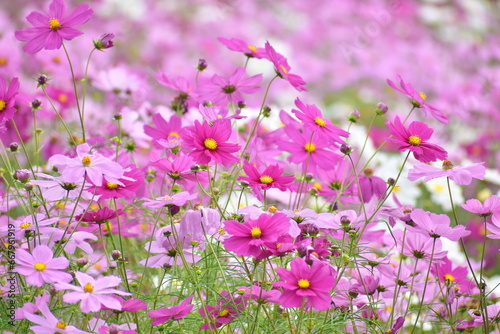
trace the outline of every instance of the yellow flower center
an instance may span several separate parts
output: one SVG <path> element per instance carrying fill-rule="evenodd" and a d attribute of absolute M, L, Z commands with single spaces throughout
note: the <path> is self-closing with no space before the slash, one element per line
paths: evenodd
<path fill-rule="evenodd" d="M 320 191 L 322 190 L 322 186 L 321 183 L 317 182 L 313 183 L 313 188 L 318 189 L 316 190 Z"/>
<path fill-rule="evenodd" d="M 204 142 L 204 145 L 207 149 L 214 150 L 217 148 L 217 143 L 214 139 L 210 138 L 206 138 Z"/>
<path fill-rule="evenodd" d="M 0 66 L 6 65 L 7 64 L 7 60 L 6 58 L 0 57 Z"/>
<path fill-rule="evenodd" d="M 259 179 L 261 183 L 263 183 L 268 184 L 273 182 L 275 180 L 271 177 L 266 175 L 264 175 L 259 178 Z"/>
<path fill-rule="evenodd" d="M 37 262 L 36 264 L 35 262 L 34 268 L 39 271 L 42 271 L 46 269 L 46 265 L 43 263 L 41 263 Z"/>
<path fill-rule="evenodd" d="M 442 169 L 445 170 L 450 170 L 454 168 L 452 167 L 454 167 L 452 162 L 448 160 L 444 160 L 442 163 Z"/>
<path fill-rule="evenodd" d="M 119 186 L 117 185 L 119 184 L 111 182 L 107 182 L 106 186 L 107 186 L 108 189 L 115 189 Z"/>
<path fill-rule="evenodd" d="M 254 52 L 257 52 L 257 48 L 256 47 L 252 45 L 248 45 L 248 50 L 249 48 L 252 52 L 256 53 Z"/>
<path fill-rule="evenodd" d="M 409 137 L 408 140 L 411 145 L 416 146 L 420 144 L 421 143 L 421 139 L 420 137 L 416 135 L 413 135 Z"/>
<path fill-rule="evenodd" d="M 85 293 L 86 292 L 93 292 L 94 288 L 92 284 L 90 283 L 86 283 L 86 284 L 83 289 Z"/>
<path fill-rule="evenodd" d="M 428 98 L 427 97 L 425 93 L 421 92 L 420 91 L 419 95 L 424 101 Z"/>
<path fill-rule="evenodd" d="M 275 206 L 271 206 L 268 208 L 268 212 L 273 213 L 277 212 L 277 208 Z"/>
<path fill-rule="evenodd" d="M 24 229 L 27 228 L 32 225 L 31 223 L 27 222 L 20 224 L 20 228 Z"/>
<path fill-rule="evenodd" d="M 65 203 L 63 202 L 56 202 L 54 206 L 55 206 L 56 209 L 63 209 L 65 207 Z"/>
<path fill-rule="evenodd" d="M 55 64 L 59 64 L 61 62 L 61 58 L 58 56 L 54 56 L 52 59 L 52 60 Z"/>
<path fill-rule="evenodd" d="M 68 97 L 67 95 L 62 93 L 62 95 L 61 93 L 58 97 L 58 100 L 63 103 L 67 102 L 68 101 Z"/>
<path fill-rule="evenodd" d="M 306 279 L 301 279 L 298 281 L 298 285 L 299 287 L 304 289 L 309 287 L 310 285 L 310 281 Z"/>
<path fill-rule="evenodd" d="M 445 188 L 444 187 L 444 186 L 440 184 L 436 184 L 436 186 L 435 184 L 433 188 L 436 192 L 440 193 L 443 192 Z"/>
<path fill-rule="evenodd" d="M 176 132 L 171 132 L 170 131 L 169 136 L 175 136 L 179 138 L 181 136 Z"/>
<path fill-rule="evenodd" d="M 86 167 L 90 166 L 92 160 L 91 159 L 89 156 L 84 156 L 81 161 L 84 166 Z"/>
<path fill-rule="evenodd" d="M 262 232 L 260 228 L 258 227 L 252 227 L 251 232 L 251 236 L 254 238 L 259 238 L 261 236 Z"/>
<path fill-rule="evenodd" d="M 307 143 L 304 145 L 304 149 L 308 152 L 314 152 L 316 150 L 316 146 L 312 143 Z"/>
<path fill-rule="evenodd" d="M 61 320 L 62 321 L 59 321 L 56 325 L 57 328 L 61 329 L 65 329 L 66 327 L 66 326 L 65 322 Z"/>
<path fill-rule="evenodd" d="M 285 75 L 288 75 L 289 73 L 283 65 L 279 65 L 279 67 L 283 72 Z"/>
<path fill-rule="evenodd" d="M 229 313 L 230 312 L 226 309 L 224 309 L 220 311 L 218 315 L 220 317 L 224 317 L 228 315 Z"/>
<path fill-rule="evenodd" d="M 5 101 L 0 99 L 0 111 L 3 111 L 4 110 L 6 106 L 6 102 Z"/>
<path fill-rule="evenodd" d="M 454 276 L 450 275 L 451 274 L 447 274 L 444 276 L 445 280 L 447 280 L 451 282 L 454 282 L 455 280 Z"/>
<path fill-rule="evenodd" d="M 61 28 L 61 24 L 59 20 L 55 18 L 53 18 L 49 20 L 49 26 L 51 30 L 57 30 Z"/>
<path fill-rule="evenodd" d="M 326 121 L 323 119 L 319 117 L 316 117 L 314 120 L 316 124 L 322 127 L 324 127 L 326 125 Z"/>

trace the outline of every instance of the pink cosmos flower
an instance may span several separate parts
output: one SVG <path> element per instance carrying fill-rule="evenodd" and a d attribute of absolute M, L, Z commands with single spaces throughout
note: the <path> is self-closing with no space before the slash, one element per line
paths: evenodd
<path fill-rule="evenodd" d="M 259 200 L 262 200 L 262 193 L 258 190 L 266 190 L 272 188 L 277 188 L 283 191 L 289 188 L 289 184 L 295 180 L 295 177 L 292 175 L 282 175 L 284 170 L 277 165 L 272 165 L 266 168 L 264 171 L 260 172 L 258 170 L 254 165 L 245 160 L 243 168 L 245 172 L 248 176 L 241 176 L 237 179 L 248 181 L 253 190 L 254 193 Z"/>
<path fill-rule="evenodd" d="M 210 101 L 214 104 L 224 106 L 231 102 L 233 103 L 244 102 L 245 100 L 242 95 L 242 93 L 248 94 L 252 94 L 260 90 L 262 88 L 257 85 L 262 79 L 262 74 L 256 75 L 246 78 L 246 72 L 245 68 L 241 67 L 236 69 L 232 76 L 225 78 L 216 74 L 211 79 L 211 83 L 209 83 L 202 85 L 197 89 L 201 100 L 206 100 Z"/>
<path fill-rule="evenodd" d="M 88 211 L 82 214 L 75 216 L 75 220 L 80 221 L 101 224 L 112 219 L 117 217 L 116 211 L 111 209 L 108 207 L 104 207 L 94 211 Z"/>
<path fill-rule="evenodd" d="M 219 119 L 242 119 L 247 117 L 245 116 L 241 116 L 241 111 L 240 109 L 236 110 L 235 114 L 231 116 L 228 116 L 228 110 L 225 108 L 214 106 L 206 106 L 200 105 L 198 109 L 200 113 L 205 119 L 211 123 L 212 123 Z"/>
<path fill-rule="evenodd" d="M 91 153 L 91 148 L 86 142 L 77 146 L 76 151 L 77 157 L 73 158 L 58 154 L 52 156 L 49 160 L 49 164 L 56 165 L 59 169 L 63 178 L 69 182 L 73 182 L 77 181 L 86 175 L 93 184 L 98 185 L 102 184 L 104 175 L 109 182 L 120 183 L 118 179 L 122 177 L 124 172 L 121 165 L 97 153 Z"/>
<path fill-rule="evenodd" d="M 476 199 L 471 199 L 467 200 L 465 204 L 461 204 L 462 208 L 470 212 L 478 215 L 484 217 L 492 215 L 495 211 L 500 211 L 500 199 L 497 195 L 493 195 L 485 199 L 484 203 L 482 203 Z"/>
<path fill-rule="evenodd" d="M 275 70 L 278 76 L 286 80 L 298 91 L 306 91 L 308 90 L 304 87 L 306 83 L 303 78 L 295 74 L 290 73 L 291 69 L 288 63 L 286 58 L 282 55 L 276 52 L 269 42 L 266 42 L 265 47 L 267 54 L 266 58 L 268 59 L 274 64 Z"/>
<path fill-rule="evenodd" d="M 437 120 L 445 124 L 449 122 L 449 120 L 445 113 L 430 105 L 424 101 L 428 98 L 425 94 L 421 92 L 417 92 L 410 83 L 405 83 L 399 74 L 397 77 L 400 87 L 399 87 L 391 80 L 387 79 L 387 83 L 393 88 L 409 97 L 411 102 L 413 106 L 417 108 L 421 108 L 426 116 L 428 112 Z"/>
<path fill-rule="evenodd" d="M 316 310 L 320 311 L 329 309 L 331 306 L 332 298 L 329 291 L 333 289 L 335 284 L 334 270 L 325 263 L 318 261 L 313 261 L 310 267 L 303 258 L 294 258 L 291 262 L 291 271 L 284 268 L 278 268 L 277 272 L 283 282 L 277 282 L 275 285 L 282 288 L 283 292 L 280 297 L 279 301 L 282 306 L 287 308 L 296 307 L 301 307 L 304 297 L 308 301 L 309 305 Z"/>
<path fill-rule="evenodd" d="M 72 280 L 72 276 L 68 273 L 64 271 L 69 265 L 69 260 L 64 257 L 53 258 L 53 251 L 48 246 L 42 245 L 38 245 L 33 249 L 31 254 L 27 251 L 23 249 L 16 249 L 16 261 L 18 265 L 15 269 L 21 275 L 25 276 L 26 282 L 31 285 L 41 287 L 44 283 L 69 282 Z"/>
<path fill-rule="evenodd" d="M 300 130 L 292 126 L 287 126 L 283 129 L 291 141 L 279 140 L 277 142 L 278 148 L 291 153 L 287 160 L 293 163 L 302 164 L 304 171 L 308 171 L 314 173 L 318 166 L 326 170 L 330 169 L 332 165 L 336 165 L 341 158 L 341 156 L 326 149 L 333 146 L 319 136 L 315 136 L 311 130 L 307 129 Z"/>
<path fill-rule="evenodd" d="M 45 200 L 50 201 L 57 201 L 65 198 L 72 199 L 79 197 L 80 195 L 87 200 L 92 198 L 92 194 L 85 190 L 91 185 L 88 182 L 85 186 L 83 177 L 75 181 L 73 175 L 56 177 L 43 173 L 38 173 L 35 175 L 48 180 L 43 180 L 39 179 L 29 181 L 33 184 L 43 188 L 42 193 Z M 84 190 L 82 191 L 82 186 L 84 186 Z"/>
<path fill-rule="evenodd" d="M 425 164 L 416 164 L 413 168 L 409 170 L 408 177 L 409 180 L 414 181 L 423 177 L 424 177 L 424 182 L 441 177 L 447 177 L 454 181 L 459 185 L 469 185 L 472 181 L 473 177 L 475 179 L 483 180 L 485 175 L 486 169 L 483 162 L 464 167 L 460 166 L 454 167 L 451 161 L 445 160 L 442 164 L 442 168 L 440 168 Z"/>
<path fill-rule="evenodd" d="M 185 191 L 173 194 L 159 197 L 154 200 L 146 198 L 143 198 L 144 201 L 143 206 L 151 208 L 158 208 L 170 205 L 183 206 L 187 201 L 192 200 L 199 196 L 196 194 L 191 194 Z"/>
<path fill-rule="evenodd" d="M 424 123 L 415 121 L 410 124 L 406 129 L 397 115 L 393 123 L 387 121 L 386 125 L 390 128 L 392 137 L 388 140 L 400 145 L 398 151 L 403 151 L 410 150 L 416 159 L 422 162 L 426 163 L 438 160 L 445 160 L 447 156 L 447 152 L 441 147 L 427 142 L 434 131 Z"/>
<path fill-rule="evenodd" d="M 18 92 L 20 86 L 19 81 L 17 77 L 13 78 L 7 88 L 7 83 L 4 77 L 0 76 L 0 124 L 4 124 L 7 120 L 13 117 L 16 110 L 15 105 L 16 101 L 15 98 Z"/>
<path fill-rule="evenodd" d="M 121 310 L 121 303 L 109 294 L 116 294 L 125 296 L 130 295 L 130 293 L 111 288 L 118 286 L 121 282 L 121 278 L 114 276 L 106 276 L 96 279 L 84 273 L 77 271 L 75 274 L 77 280 L 80 286 L 76 286 L 68 283 L 59 283 L 55 284 L 56 289 L 61 290 L 72 290 L 72 292 L 66 292 L 63 296 L 63 300 L 67 303 L 75 304 L 80 301 L 80 309 L 85 313 L 94 312 L 98 312 L 103 305 L 110 309 Z"/>
<path fill-rule="evenodd" d="M 311 130 L 323 137 L 327 139 L 330 143 L 337 143 L 341 144 L 346 142 L 339 137 L 348 138 L 350 134 L 346 131 L 333 124 L 330 119 L 323 117 L 322 113 L 317 106 L 313 105 L 307 105 L 302 102 L 298 97 L 295 101 L 295 105 L 301 110 L 292 109 L 292 111 L 303 123 L 307 127 Z"/>
<path fill-rule="evenodd" d="M 21 216 L 14 220 L 13 224 L 15 228 L 15 235 L 16 239 L 21 240 L 22 238 L 35 236 L 33 235 L 37 234 L 42 234 L 46 233 L 50 230 L 47 226 L 52 224 L 59 220 L 56 218 L 44 219 L 47 217 L 43 214 L 38 213 L 33 215 L 25 216 Z"/>
<path fill-rule="evenodd" d="M 130 165 L 124 169 L 124 172 L 122 177 L 118 179 L 119 183 L 111 182 L 106 181 L 108 180 L 103 180 L 102 184 L 89 188 L 89 192 L 90 192 L 96 195 L 100 195 L 99 201 L 110 198 L 118 198 L 125 197 L 134 196 L 139 188 L 143 185 L 144 181 L 144 172 L 133 165 Z"/>
<path fill-rule="evenodd" d="M 458 241 L 462 237 L 468 236 L 471 232 L 465 229 L 464 225 L 458 225 L 453 228 L 450 225 L 450 218 L 445 214 L 436 214 L 427 212 L 422 209 L 416 209 L 411 212 L 411 217 L 416 226 L 407 225 L 407 229 L 418 233 L 427 234 L 433 238 L 437 238 L 444 237 L 452 241 Z"/>
<path fill-rule="evenodd" d="M 199 121 L 195 121 L 195 128 L 187 132 L 183 138 L 185 146 L 192 149 L 192 150 L 189 154 L 197 163 L 206 164 L 213 160 L 227 167 L 240 160 L 231 154 L 238 151 L 241 147 L 237 144 L 227 143 L 231 135 L 231 124 L 229 120 L 217 120 L 211 127 L 206 121 L 201 125 Z"/>
<path fill-rule="evenodd" d="M 149 317 L 153 318 L 153 321 L 150 323 L 154 326 L 159 325 L 166 322 L 171 319 L 177 320 L 184 317 L 190 313 L 194 306 L 193 304 L 189 304 L 193 298 L 193 295 L 184 300 L 178 305 L 170 307 L 166 307 L 155 310 L 149 311 L 148 314 Z"/>
<path fill-rule="evenodd" d="M 464 291 L 470 290 L 469 289 L 468 285 L 470 282 L 466 277 L 469 271 L 467 267 L 456 266 L 445 256 L 441 261 L 441 262 L 431 267 L 431 271 L 433 275 L 437 276 L 440 282 L 453 284 L 460 286 L 461 290 Z"/>
<path fill-rule="evenodd" d="M 162 158 L 164 159 L 159 159 L 155 156 L 152 160 L 151 165 L 166 173 L 172 181 L 177 183 L 183 186 L 188 190 L 192 190 L 197 183 L 206 184 L 208 181 L 207 171 L 199 171 L 195 173 L 191 171 L 191 167 L 195 164 L 194 160 L 188 155 L 182 155 L 172 160 Z"/>
<path fill-rule="evenodd" d="M 26 18 L 34 27 L 16 31 L 15 36 L 19 41 L 28 42 L 24 45 L 23 50 L 31 54 L 37 53 L 44 48 L 47 50 L 59 49 L 62 45 L 63 39 L 70 40 L 84 33 L 73 28 L 85 23 L 90 19 L 94 12 L 89 8 L 88 4 L 83 4 L 79 6 L 70 14 L 65 17 L 65 5 L 63 0 L 53 0 L 50 5 L 48 14 L 36 12 L 31 12 Z"/>
<path fill-rule="evenodd" d="M 201 316 L 205 318 L 209 318 L 213 321 L 207 323 L 199 327 L 201 329 L 212 329 L 221 327 L 221 326 L 230 322 L 237 317 L 241 311 L 245 308 L 246 304 L 245 300 L 242 298 L 231 298 L 228 292 L 224 291 L 218 299 L 217 306 L 210 305 L 206 305 L 206 310 L 208 311 L 208 315 L 205 311 L 205 308 L 200 308 L 199 312 Z"/>
<path fill-rule="evenodd" d="M 373 175 L 373 169 L 369 168 L 365 168 L 364 172 L 363 170 L 364 176 L 359 176 L 359 185 L 361 193 L 360 199 L 364 202 L 369 202 L 373 196 L 378 199 L 385 193 L 387 188 L 387 184 L 384 180 L 379 177 Z"/>
<path fill-rule="evenodd" d="M 225 221 L 224 228 L 230 237 L 224 240 L 223 243 L 227 250 L 235 253 L 239 256 L 253 256 L 257 258 L 265 258 L 267 254 L 264 250 L 266 242 L 270 244 L 275 243 L 280 236 L 286 234 L 290 228 L 290 220 L 284 213 L 276 213 L 273 215 L 261 214 L 257 220 L 249 219 L 242 223 L 233 220 Z"/>
<path fill-rule="evenodd" d="M 140 334 L 133 329 L 136 329 L 137 325 L 133 323 L 125 323 L 123 324 L 119 324 L 121 325 L 115 324 L 103 325 L 99 327 L 97 333 L 100 334 Z"/>
<path fill-rule="evenodd" d="M 233 38 L 229 39 L 222 37 L 218 37 L 217 39 L 230 50 L 244 53 L 247 57 L 251 58 L 251 57 L 260 59 L 266 57 L 266 50 L 263 48 L 258 48 L 253 45 L 247 43 L 243 40 L 237 38 Z"/>
<path fill-rule="evenodd" d="M 49 308 L 47 301 L 42 301 L 38 306 L 38 310 L 41 314 L 35 314 L 27 312 L 24 313 L 25 318 L 35 324 L 37 325 L 29 327 L 34 333 L 49 334 L 57 333 L 64 334 L 89 334 L 91 333 L 80 330 L 73 326 L 67 325 L 65 321 L 57 319 L 52 313 Z"/>
<path fill-rule="evenodd" d="M 154 139 L 153 144 L 154 142 L 155 147 L 160 148 L 163 146 L 158 142 L 162 139 L 165 140 L 172 136 L 179 138 L 181 137 L 182 127 L 182 120 L 179 116 L 175 115 L 171 116 L 168 123 L 159 112 L 152 116 L 152 122 L 155 127 L 148 125 L 144 125 L 144 133 Z"/>

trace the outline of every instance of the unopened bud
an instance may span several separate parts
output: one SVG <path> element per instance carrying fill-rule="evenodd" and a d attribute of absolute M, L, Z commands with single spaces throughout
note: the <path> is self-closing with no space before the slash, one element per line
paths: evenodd
<path fill-rule="evenodd" d="M 204 71 L 208 66 L 208 65 L 205 59 L 202 59 L 200 58 L 196 67 L 200 72 Z"/>
<path fill-rule="evenodd" d="M 41 106 L 42 102 L 40 100 L 36 99 L 34 99 L 30 104 L 31 108 L 34 110 L 38 110 Z"/>
<path fill-rule="evenodd" d="M 122 255 L 120 251 L 118 250 L 113 250 L 111 253 L 111 258 L 112 256 L 113 260 L 118 260 L 120 259 Z"/>
<path fill-rule="evenodd" d="M 9 147 L 10 151 L 13 152 L 17 152 L 19 148 L 19 145 L 15 142 L 14 142 L 10 144 Z"/>
<path fill-rule="evenodd" d="M 14 178 L 15 179 L 24 183 L 28 181 L 30 177 L 31 173 L 26 169 L 20 169 L 22 170 L 17 170 L 15 171 L 13 176 Z"/>
<path fill-rule="evenodd" d="M 353 110 L 351 114 L 348 116 L 348 120 L 353 123 L 357 123 L 359 120 L 361 116 L 359 111 L 357 110 Z"/>
<path fill-rule="evenodd" d="M 77 266 L 81 268 L 88 264 L 88 259 L 86 258 L 80 258 L 76 260 L 76 262 Z"/>
<path fill-rule="evenodd" d="M 249 182 L 245 180 L 241 180 L 240 183 L 240 185 L 244 188 L 249 187 L 250 183 Z"/>
<path fill-rule="evenodd" d="M 340 152 L 344 154 L 345 155 L 349 155 L 353 151 L 350 145 L 345 144 L 341 144 L 340 148 Z"/>
<path fill-rule="evenodd" d="M 191 172 L 198 172 L 200 169 L 200 165 L 196 164 L 194 166 L 193 164 L 190 168 Z"/>
<path fill-rule="evenodd" d="M 34 185 L 28 182 L 29 183 L 25 183 L 24 186 L 25 190 L 30 191 L 34 190 L 33 189 Z"/>
<path fill-rule="evenodd" d="M 38 76 L 36 80 L 38 84 L 37 83 L 37 87 L 43 86 L 47 84 L 47 83 L 50 79 L 46 75 L 42 74 Z"/>
<path fill-rule="evenodd" d="M 387 113 L 388 109 L 387 105 L 381 102 L 380 102 L 378 103 L 377 103 L 375 111 L 377 115 L 383 115 Z"/>

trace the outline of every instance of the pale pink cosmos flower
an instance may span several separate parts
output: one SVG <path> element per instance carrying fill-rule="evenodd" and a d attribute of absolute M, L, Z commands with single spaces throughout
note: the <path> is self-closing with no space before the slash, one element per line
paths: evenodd
<path fill-rule="evenodd" d="M 454 181 L 459 185 L 469 185 L 472 181 L 472 179 L 476 179 L 483 180 L 485 175 L 486 169 L 484 166 L 484 162 L 473 164 L 469 166 L 453 166 L 452 162 L 448 160 L 444 160 L 441 168 L 425 164 L 417 164 L 408 172 L 408 180 L 414 181 L 420 178 L 424 177 L 424 182 L 441 177 L 447 177 Z"/>
<path fill-rule="evenodd" d="M 480 216 L 485 217 L 492 215 L 495 211 L 500 211 L 500 197 L 496 195 L 489 196 L 482 204 L 478 199 L 471 199 L 467 200 L 465 204 L 461 204 L 462 208 L 472 213 L 476 214 Z"/>
<path fill-rule="evenodd" d="M 121 303 L 110 295 L 115 294 L 126 296 L 131 294 L 130 293 L 111 288 L 118 286 L 121 282 L 121 278 L 114 276 L 106 276 L 95 279 L 93 277 L 82 272 L 77 271 L 75 274 L 77 280 L 80 285 L 78 286 L 66 283 L 59 283 L 55 284 L 56 289 L 61 290 L 73 290 L 70 292 L 66 292 L 63 296 L 63 300 L 67 303 L 74 304 L 80 302 L 80 309 L 85 313 L 94 312 L 98 312 L 103 305 L 110 309 L 121 310 Z"/>
<path fill-rule="evenodd" d="M 42 173 L 37 173 L 36 176 L 45 179 L 32 180 L 29 182 L 42 188 L 42 195 L 46 201 L 57 201 L 65 198 L 72 199 L 76 198 L 80 196 L 86 200 L 90 200 L 93 194 L 85 190 L 90 186 L 90 184 L 84 185 L 84 181 L 83 177 L 77 180 L 71 175 L 65 177 L 61 176 L 57 177 Z M 82 185 L 84 189 L 82 192 Z M 67 178 L 71 179 L 70 182 Z"/>
<path fill-rule="evenodd" d="M 143 206 L 151 208 L 159 208 L 165 206 L 171 205 L 180 206 L 184 205 L 187 201 L 192 200 L 199 196 L 196 194 L 191 194 L 185 191 L 174 194 L 160 197 L 154 199 L 143 198 L 144 201 Z"/>
<path fill-rule="evenodd" d="M 124 169 L 119 163 L 112 161 L 98 153 L 92 153 L 91 148 L 86 142 L 77 146 L 76 151 L 77 157 L 71 158 L 63 155 L 57 154 L 49 158 L 49 163 L 58 167 L 64 180 L 68 182 L 76 182 L 86 175 L 93 184 L 98 185 L 102 184 L 103 179 L 103 175 L 106 176 L 107 181 L 122 184 L 117 180 L 122 177 L 123 177 Z"/>
<path fill-rule="evenodd" d="M 32 236 L 35 234 L 43 234 L 48 232 L 48 226 L 58 221 L 58 218 L 44 219 L 47 217 L 43 214 L 38 213 L 33 215 L 25 216 L 21 216 L 12 223 L 15 227 L 15 235 L 17 239 L 21 239 L 27 236 Z"/>
<path fill-rule="evenodd" d="M 89 8 L 88 4 L 83 4 L 78 7 L 69 15 L 65 15 L 65 5 L 63 0 L 53 0 L 50 5 L 48 14 L 37 12 L 31 12 L 26 18 L 34 27 L 16 31 L 15 36 L 18 40 L 28 42 L 24 45 L 23 50 L 31 54 L 36 53 L 43 49 L 50 50 L 59 49 L 64 40 L 70 40 L 84 33 L 72 27 L 81 25 L 87 22 L 92 16 L 94 12 Z"/>
<path fill-rule="evenodd" d="M 16 249 L 16 261 L 17 265 L 15 271 L 25 277 L 27 283 L 31 285 L 40 287 L 47 283 L 64 283 L 72 281 L 72 276 L 68 273 L 64 271 L 70 264 L 69 260 L 64 257 L 53 258 L 53 252 L 47 245 L 38 245 L 33 249 L 31 255 L 27 250 L 21 249 Z"/>
<path fill-rule="evenodd" d="M 40 313 L 40 315 L 27 312 L 24 313 L 25 318 L 35 324 L 37 325 L 29 327 L 34 333 L 47 334 L 89 334 L 89 332 L 82 331 L 77 328 L 73 326 L 67 325 L 65 321 L 57 319 L 52 313 L 47 305 L 47 301 L 42 301 L 38 306 L 38 310 Z"/>
<path fill-rule="evenodd" d="M 433 238 L 437 238 L 444 237 L 452 241 L 458 241 L 462 237 L 468 236 L 471 232 L 465 229 L 464 225 L 458 225 L 453 228 L 450 225 L 450 218 L 445 214 L 436 214 L 424 211 L 423 209 L 416 209 L 411 212 L 411 217 L 416 226 L 407 225 L 407 229 L 418 233 L 427 234 Z"/>

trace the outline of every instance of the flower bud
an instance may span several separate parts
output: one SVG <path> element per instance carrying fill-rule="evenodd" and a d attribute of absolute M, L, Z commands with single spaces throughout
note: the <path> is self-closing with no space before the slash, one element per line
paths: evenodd
<path fill-rule="evenodd" d="M 377 115 L 383 115 L 387 113 L 388 109 L 387 105 L 381 102 L 380 102 L 378 103 L 377 103 L 375 111 Z"/>
<path fill-rule="evenodd" d="M 34 99 L 30 104 L 30 105 L 33 110 L 37 110 L 41 108 L 42 102 L 40 100 L 36 99 Z"/>
<path fill-rule="evenodd" d="M 13 152 L 17 152 L 19 148 L 19 145 L 15 142 L 14 142 L 10 144 L 9 147 L 10 151 Z"/>
<path fill-rule="evenodd" d="M 269 106 L 265 106 L 263 109 L 263 116 L 267 118 L 270 117 L 271 113 L 271 108 Z"/>
<path fill-rule="evenodd" d="M 242 109 L 246 107 L 246 103 L 244 101 L 240 101 L 237 103 L 237 107 L 240 109 Z"/>
<path fill-rule="evenodd" d="M 240 185 L 244 188 L 245 188 L 249 187 L 250 183 L 249 182 L 245 180 L 241 180 L 240 183 Z"/>
<path fill-rule="evenodd" d="M 111 252 L 111 256 L 113 260 L 118 260 L 120 259 L 122 255 L 120 251 L 118 250 L 114 250 Z"/>
<path fill-rule="evenodd" d="M 340 152 L 344 154 L 345 155 L 349 155 L 353 151 L 350 145 L 345 144 L 341 144 L 340 148 Z"/>
<path fill-rule="evenodd" d="M 43 86 L 47 84 L 50 79 L 46 75 L 42 74 L 38 76 L 37 79 L 35 79 L 37 82 L 37 88 L 41 86 Z"/>
<path fill-rule="evenodd" d="M 349 226 L 351 223 L 350 218 L 346 216 L 342 216 L 340 219 L 340 222 L 342 226 Z"/>
<path fill-rule="evenodd" d="M 115 37 L 113 33 L 108 33 L 101 35 L 101 36 L 98 40 L 94 41 L 93 42 L 94 46 L 97 50 L 101 50 L 110 48 L 114 46 L 112 39 Z"/>
<path fill-rule="evenodd" d="M 76 260 L 76 262 L 77 266 L 81 268 L 88 264 L 88 259 L 86 258 L 80 258 Z"/>
<path fill-rule="evenodd" d="M 194 166 L 193 164 L 190 168 L 191 172 L 196 172 L 200 171 L 200 165 L 196 164 Z"/>
<path fill-rule="evenodd" d="M 32 191 L 34 186 L 32 185 L 34 184 L 32 184 L 28 182 L 27 184 L 26 182 L 24 186 L 25 190 L 29 191 Z"/>
<path fill-rule="evenodd" d="M 20 169 L 22 170 L 17 170 L 15 171 L 13 176 L 14 178 L 15 179 L 24 183 L 26 183 L 29 179 L 31 174 L 29 170 L 25 169 Z"/>
<path fill-rule="evenodd" d="M 359 120 L 361 116 L 359 111 L 356 109 L 357 110 L 353 110 L 351 114 L 348 116 L 348 120 L 353 123 L 357 123 Z"/>
<path fill-rule="evenodd" d="M 205 59 L 200 58 L 196 67 L 200 72 L 204 71 L 208 66 L 208 65 Z"/>

